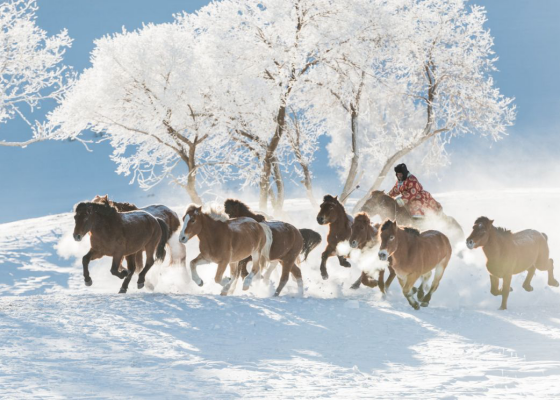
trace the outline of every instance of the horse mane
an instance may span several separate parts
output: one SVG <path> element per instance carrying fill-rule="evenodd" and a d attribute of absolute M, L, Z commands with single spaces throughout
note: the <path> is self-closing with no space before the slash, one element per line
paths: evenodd
<path fill-rule="evenodd" d="M 227 208 L 228 206 L 237 207 L 239 211 L 240 216 L 248 216 L 254 219 L 258 222 L 262 222 L 266 220 L 266 219 L 263 215 L 254 213 L 245 203 L 237 199 L 229 198 L 224 203 L 224 208 Z"/>
<path fill-rule="evenodd" d="M 361 212 L 357 214 L 356 214 L 354 218 L 354 222 L 362 221 L 368 224 L 371 224 L 371 221 L 368 214 L 365 212 Z"/>
<path fill-rule="evenodd" d="M 336 203 L 340 204 L 338 200 L 336 198 L 329 194 L 328 194 L 324 196 L 323 201 L 324 202 Z"/>
<path fill-rule="evenodd" d="M 229 216 L 223 211 L 223 208 L 218 205 L 214 204 L 210 204 L 210 205 L 204 207 L 202 211 L 203 213 L 211 218 L 216 221 L 218 221 L 225 222 L 229 220 Z"/>
<path fill-rule="evenodd" d="M 394 222 L 389 219 L 385 221 L 381 227 L 381 231 L 382 231 L 386 230 L 390 228 L 390 226 L 394 224 Z"/>
<path fill-rule="evenodd" d="M 101 203 L 87 202 L 79 202 L 75 207 L 75 213 L 85 212 L 86 208 L 91 207 L 92 211 L 99 214 L 104 215 L 114 215 L 119 212 L 116 207 L 112 205 L 108 202 Z"/>
<path fill-rule="evenodd" d="M 140 209 L 136 206 L 137 205 L 131 203 L 125 202 L 118 202 L 110 200 L 110 204 L 117 208 L 119 212 L 135 211 Z"/>
<path fill-rule="evenodd" d="M 507 236 L 512 235 L 512 231 L 502 227 L 493 227 L 496 229 L 497 233 L 503 236 Z M 488 218 L 484 216 L 480 216 L 475 222 L 475 225 L 481 223 L 485 225 L 489 224 L 493 226 L 492 221 Z"/>
<path fill-rule="evenodd" d="M 418 229 L 410 227 L 403 227 L 404 231 L 415 236 L 420 236 L 420 231 Z"/>

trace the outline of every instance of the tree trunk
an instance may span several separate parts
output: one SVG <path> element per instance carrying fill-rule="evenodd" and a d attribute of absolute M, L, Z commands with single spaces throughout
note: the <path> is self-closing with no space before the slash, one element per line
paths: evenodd
<path fill-rule="evenodd" d="M 342 203 L 345 203 L 350 192 L 353 188 L 357 182 L 355 182 L 358 171 L 360 157 L 359 153 L 358 136 L 358 114 L 354 106 L 355 105 L 351 105 L 351 121 L 352 143 L 352 151 L 353 155 L 352 157 L 350 169 L 342 192 L 339 197 Z"/>
<path fill-rule="evenodd" d="M 282 214 L 285 197 L 285 192 L 283 178 L 279 166 L 278 161 L 276 157 L 274 157 L 273 164 L 273 175 L 277 191 L 276 201 L 273 205 L 273 209 L 275 214 L 279 215 Z"/>
<path fill-rule="evenodd" d="M 260 210 L 266 212 L 268 204 L 268 191 L 270 184 L 270 179 L 273 167 L 273 163 L 275 152 L 279 144 L 281 138 L 284 132 L 285 126 L 286 106 L 282 105 L 279 109 L 276 120 L 277 120 L 277 125 L 275 133 L 267 147 L 266 153 L 263 162 L 263 168 L 261 174 L 259 186 L 260 191 L 259 198 L 259 206 Z"/>
<path fill-rule="evenodd" d="M 302 182 L 304 185 L 306 189 L 306 193 L 309 200 L 313 208 L 319 208 L 319 204 L 315 198 L 313 194 L 312 180 L 308 165 L 304 163 L 300 162 L 300 165 L 302 169 L 304 174 L 304 178 Z"/>
<path fill-rule="evenodd" d="M 190 197 L 192 202 L 199 205 L 203 204 L 202 200 L 197 192 L 196 185 L 196 174 L 197 170 L 195 154 L 196 152 L 196 145 L 190 145 L 189 148 L 189 153 L 188 157 L 183 157 L 183 159 L 187 164 L 189 172 L 187 179 L 187 183 L 186 188 L 187 192 Z"/>

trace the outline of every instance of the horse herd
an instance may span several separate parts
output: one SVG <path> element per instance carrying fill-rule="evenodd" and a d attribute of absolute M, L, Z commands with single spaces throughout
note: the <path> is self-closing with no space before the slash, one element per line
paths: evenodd
<path fill-rule="evenodd" d="M 74 240 L 80 241 L 89 233 L 91 248 L 82 260 L 85 286 L 91 286 L 93 282 L 89 273 L 89 262 L 107 255 L 112 257 L 111 273 L 123 280 L 119 293 L 126 293 L 133 274 L 138 273 L 138 288 L 144 288 L 146 275 L 156 260 L 161 261 L 166 257 L 166 246 L 171 247 L 171 263 L 179 262 L 186 268 L 186 242 L 198 236 L 200 254 L 190 262 L 191 278 L 201 287 L 203 283 L 196 270 L 200 264 L 214 263 L 218 265 L 214 281 L 222 286 L 221 295 L 233 294 L 240 277 L 243 282 L 243 290 L 249 290 L 254 277 L 261 277 L 267 284 L 276 266 L 280 263 L 282 270 L 275 296 L 280 294 L 291 275 L 297 284 L 299 295 L 304 293 L 301 264 L 322 241 L 321 235 L 310 229 L 298 229 L 290 223 L 268 219 L 264 214 L 255 213 L 243 202 L 233 199 L 225 200 L 223 213 L 216 208 L 204 209 L 196 205 L 188 205 L 182 222 L 175 212 L 162 204 L 139 208 L 132 204 L 110 201 L 107 196 L 96 196 L 92 201 L 79 203 L 75 208 Z M 357 290 L 362 284 L 372 288 L 377 287 L 385 294 L 396 275 L 401 286 L 403 294 L 414 309 L 427 306 L 438 286 L 451 257 L 453 246 L 464 241 L 464 234 L 458 222 L 442 213 L 430 219 L 416 220 L 392 198 L 380 191 L 374 191 L 355 218 L 350 216 L 336 196 L 325 195 L 316 219 L 319 225 L 329 225 L 326 247 L 321 256 L 320 272 L 323 279 L 328 279 L 327 259 L 337 255 L 340 266 L 351 267 L 346 257 L 337 254 L 338 244 L 348 241 L 350 247 L 364 252 L 377 251 L 379 259 L 385 262 L 389 275 L 385 280 L 385 270 L 381 270 L 377 279 L 364 272 L 351 287 Z M 553 273 L 554 268 L 545 234 L 534 230 L 526 230 L 516 233 L 493 226 L 493 221 L 481 216 L 475 221 L 471 235 L 465 241 L 469 249 L 481 247 L 486 255 L 492 295 L 502 295 L 501 309 L 506 309 L 512 275 L 528 270 L 523 289 L 532 292 L 531 281 L 536 269 L 548 272 L 548 285 L 559 287 Z M 369 215 L 379 215 L 385 222 L 373 225 Z M 223 277 L 228 265 L 230 269 L 229 277 Z M 252 265 L 249 272 L 247 267 L 250 261 Z M 414 286 L 420 278 L 420 285 Z M 126 259 L 126 269 L 122 264 Z M 500 289 L 500 279 L 504 280 Z"/>

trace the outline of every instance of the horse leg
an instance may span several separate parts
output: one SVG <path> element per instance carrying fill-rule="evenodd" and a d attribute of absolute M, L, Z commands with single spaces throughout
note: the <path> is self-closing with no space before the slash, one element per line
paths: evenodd
<path fill-rule="evenodd" d="M 502 292 L 501 291 L 499 288 L 499 278 L 496 277 L 490 274 L 490 279 L 491 287 L 490 291 L 492 295 L 496 296 L 501 295 Z"/>
<path fill-rule="evenodd" d="M 291 273 L 293 277 L 296 281 L 298 286 L 298 294 L 301 298 L 303 296 L 304 292 L 303 282 L 301 270 L 298 265 L 294 264 L 291 269 Z"/>
<path fill-rule="evenodd" d="M 499 309 L 502 310 L 506 310 L 507 308 L 507 301 L 510 291 L 510 287 L 511 283 L 512 275 L 511 273 L 507 273 L 503 278 L 502 293 L 502 300 L 501 305 Z"/>
<path fill-rule="evenodd" d="M 367 273 L 362 272 L 361 278 L 361 282 L 362 284 L 371 288 L 376 288 L 374 287 L 378 286 L 378 280 L 375 279 L 370 277 Z"/>
<path fill-rule="evenodd" d="M 420 307 L 418 301 L 414 297 L 415 291 L 412 290 L 416 281 L 418 278 L 418 274 L 409 274 L 404 281 L 399 278 L 399 281 L 401 284 L 403 294 L 406 298 L 411 306 L 417 311 Z"/>
<path fill-rule="evenodd" d="M 111 269 L 110 271 L 112 275 L 116 276 L 120 279 L 124 279 L 128 274 L 128 272 L 125 268 L 121 271 L 119 271 L 119 266 L 121 265 L 123 257 L 122 255 L 118 256 L 114 256 L 113 259 Z"/>
<path fill-rule="evenodd" d="M 431 276 L 432 272 L 430 270 L 429 272 L 421 276 L 421 283 L 418 289 L 417 299 L 421 302 L 426 293 L 427 294 L 429 289 L 429 285 L 428 281 Z"/>
<path fill-rule="evenodd" d="M 361 285 L 363 276 L 366 273 L 362 272 L 359 278 L 351 285 L 351 289 L 357 290 Z"/>
<path fill-rule="evenodd" d="M 238 269 L 241 275 L 242 279 L 243 279 L 248 275 L 247 266 L 248 262 L 252 260 L 252 257 L 250 256 L 242 260 L 238 263 Z"/>
<path fill-rule="evenodd" d="M 229 263 L 227 262 L 221 261 L 218 265 L 218 266 L 215 277 L 215 282 L 221 285 L 222 286 L 222 290 L 220 294 L 223 296 L 226 296 L 231 285 L 232 281 L 232 277 L 230 277 L 224 278 L 223 275 Z"/>
<path fill-rule="evenodd" d="M 551 259 L 549 259 L 548 278 L 548 284 L 549 286 L 558 287 L 560 286 L 559 282 L 554 278 L 554 274 L 553 273 L 554 269 L 553 260 Z"/>
<path fill-rule="evenodd" d="M 294 264 L 290 262 L 281 261 L 282 268 L 282 272 L 279 284 L 274 295 L 275 297 L 278 296 L 284 287 L 288 280 L 291 268 L 291 266 Z"/>
<path fill-rule="evenodd" d="M 91 260 L 97 259 L 101 257 L 101 254 L 100 254 L 93 249 L 91 247 L 90 250 L 87 254 L 83 256 L 82 260 L 84 281 L 86 286 L 91 286 L 92 284 L 92 280 L 89 273 L 89 264 Z"/>
<path fill-rule="evenodd" d="M 127 270 L 127 275 L 123 282 L 120 291 L 119 289 L 119 293 L 123 294 L 127 292 L 128 286 L 131 279 L 136 269 L 136 261 L 135 254 L 130 255 L 126 256 L 127 266 L 128 272 Z"/>
<path fill-rule="evenodd" d="M 332 255 L 334 251 L 334 247 L 329 244 L 326 248 L 324 252 L 322 253 L 321 260 L 320 270 L 323 280 L 328 280 L 329 276 L 327 272 L 326 265 L 328 258 Z"/>
<path fill-rule="evenodd" d="M 240 276 L 239 267 L 239 263 L 230 263 L 230 272 L 232 277 L 234 277 L 227 294 L 231 296 L 234 292 L 236 288 L 238 280 L 239 274 Z"/>
<path fill-rule="evenodd" d="M 522 286 L 525 290 L 529 292 L 533 291 L 533 288 L 530 283 L 535 273 L 536 269 L 535 265 L 527 270 L 528 272 L 525 280 Z"/>
<path fill-rule="evenodd" d="M 260 270 L 260 269 L 265 266 L 263 264 L 267 261 L 265 261 L 264 257 L 260 257 L 260 253 L 256 252 L 252 255 L 253 262 L 252 269 L 250 273 L 245 277 L 243 284 L 243 290 L 247 290 L 249 289 L 252 282 L 253 278 Z"/>
<path fill-rule="evenodd" d="M 448 258 L 441 261 L 435 268 L 434 276 L 433 281 L 429 290 L 421 299 L 421 307 L 427 307 L 431 298 L 432 294 L 436 291 L 449 261 L 449 258 Z M 424 287 L 424 279 L 421 287 L 425 292 L 427 285 L 426 281 L 426 287 Z M 431 276 L 431 270 L 430 273 Z"/>
<path fill-rule="evenodd" d="M 137 285 L 138 289 L 142 289 L 144 287 L 145 279 L 146 276 L 150 269 L 154 264 L 155 261 L 153 256 L 155 249 L 156 248 L 152 249 L 147 249 L 146 252 L 146 263 L 144 267 L 140 273 L 138 278 Z M 152 251 L 147 251 L 150 250 Z"/>
<path fill-rule="evenodd" d="M 395 271 L 394 270 L 391 266 L 388 267 L 389 271 L 389 276 L 385 282 L 384 285 L 384 292 L 382 293 L 386 293 L 388 290 L 390 286 L 396 275 Z"/>
<path fill-rule="evenodd" d="M 205 259 L 202 255 L 203 254 L 199 254 L 195 259 L 191 260 L 190 264 L 191 276 L 194 282 L 199 286 L 203 286 L 203 281 L 199 276 L 197 272 L 197 266 L 200 265 L 209 263 L 209 261 Z"/>
<path fill-rule="evenodd" d="M 344 256 L 337 256 L 340 265 L 346 268 L 350 268 L 351 266 L 351 265 Z"/>
<path fill-rule="evenodd" d="M 278 264 L 278 261 L 272 261 L 269 265 L 266 272 L 265 273 L 263 279 L 264 279 L 264 283 L 267 284 L 269 283 L 271 274 L 273 273 L 276 268 Z"/>

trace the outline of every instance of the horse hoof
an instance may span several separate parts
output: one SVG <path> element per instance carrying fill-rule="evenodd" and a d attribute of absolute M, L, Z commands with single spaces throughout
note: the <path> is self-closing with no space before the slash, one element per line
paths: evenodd
<path fill-rule="evenodd" d="M 416 303 L 411 306 L 416 310 L 419 310 L 420 309 L 420 305 Z"/>
<path fill-rule="evenodd" d="M 204 283 L 202 279 L 198 282 L 194 282 L 200 287 L 202 287 Z"/>
<path fill-rule="evenodd" d="M 421 301 L 420 306 L 425 307 L 427 307 L 429 304 L 429 302 L 422 302 Z"/>
<path fill-rule="evenodd" d="M 560 285 L 558 281 L 554 279 L 554 280 L 548 282 L 548 285 L 554 287 L 559 287 Z"/>
<path fill-rule="evenodd" d="M 359 284 L 353 284 L 350 288 L 354 290 L 358 289 L 360 286 Z"/>
<path fill-rule="evenodd" d="M 327 274 L 326 272 L 321 274 L 323 280 L 328 280 L 329 278 L 328 272 Z"/>
<path fill-rule="evenodd" d="M 137 285 L 138 289 L 142 289 L 144 286 L 144 282 L 140 283 L 142 282 L 138 282 Z"/>
<path fill-rule="evenodd" d="M 348 262 L 343 262 L 341 265 L 346 268 L 351 268 L 351 264 Z"/>
<path fill-rule="evenodd" d="M 122 288 L 119 290 L 119 294 L 123 294 L 127 293 L 127 289 Z"/>
<path fill-rule="evenodd" d="M 86 286 L 92 286 L 92 279 L 90 278 L 91 279 L 87 280 L 84 281 Z"/>
<path fill-rule="evenodd" d="M 223 290 L 220 294 L 222 296 L 227 296 L 227 291 L 224 292 Z"/>
<path fill-rule="evenodd" d="M 507 310 L 507 307 L 502 306 L 498 309 L 501 310 Z"/>
<path fill-rule="evenodd" d="M 523 285 L 523 288 L 528 292 L 529 292 L 533 291 L 533 287 L 529 285 Z"/>
<path fill-rule="evenodd" d="M 279 295 L 279 293 L 277 292 L 275 292 L 274 297 L 278 297 Z"/>

